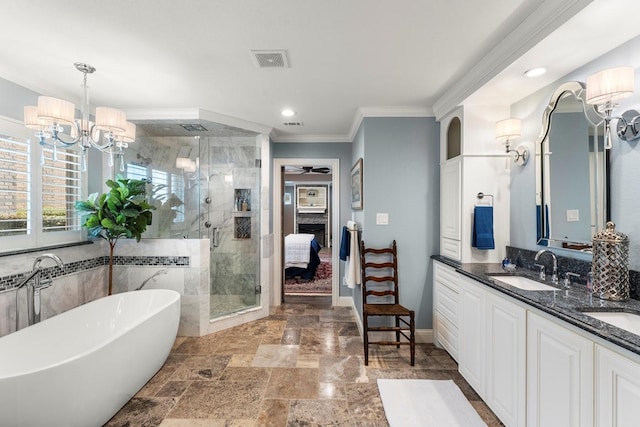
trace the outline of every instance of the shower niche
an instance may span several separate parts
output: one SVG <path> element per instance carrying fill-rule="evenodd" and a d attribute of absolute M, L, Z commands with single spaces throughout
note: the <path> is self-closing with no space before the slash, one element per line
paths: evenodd
<path fill-rule="evenodd" d="M 251 189 L 243 188 L 236 188 L 234 191 L 234 239 L 251 239 L 252 229 L 252 221 L 251 208 L 252 204 L 251 195 Z"/>

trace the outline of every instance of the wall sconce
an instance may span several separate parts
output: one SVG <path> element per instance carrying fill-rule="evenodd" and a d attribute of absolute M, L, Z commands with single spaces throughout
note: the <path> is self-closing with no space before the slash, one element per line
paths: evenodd
<path fill-rule="evenodd" d="M 177 157 L 176 160 L 176 168 L 181 169 L 184 175 L 193 180 L 196 176 L 196 172 L 199 167 L 199 158 L 196 158 L 196 161 L 194 161 L 189 158 Z"/>
<path fill-rule="evenodd" d="M 514 151 L 510 147 L 511 140 L 521 136 L 521 119 L 506 119 L 497 122 L 495 130 L 496 134 L 496 140 L 504 142 L 507 155 L 508 153 L 516 153 L 514 159 L 514 163 L 521 166 L 525 165 L 528 161 L 529 155 L 527 148 L 520 144 Z"/>
<path fill-rule="evenodd" d="M 612 145 L 610 122 L 614 119 L 618 119 L 617 132 L 619 138 L 626 141 L 631 141 L 640 138 L 640 114 L 634 110 L 630 110 L 624 113 L 620 116 L 612 116 L 613 111 L 617 105 L 616 101 L 628 97 L 634 93 L 634 87 L 635 73 L 633 67 L 618 67 L 604 70 L 596 73 L 588 77 L 586 85 L 586 103 L 597 106 L 597 111 L 601 114 L 605 121 L 605 148 L 610 149 Z"/>

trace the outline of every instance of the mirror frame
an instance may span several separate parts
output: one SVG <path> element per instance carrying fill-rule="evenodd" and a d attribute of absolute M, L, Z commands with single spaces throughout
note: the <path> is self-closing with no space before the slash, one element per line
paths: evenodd
<path fill-rule="evenodd" d="M 573 250 L 581 250 L 581 244 L 574 242 L 549 237 L 547 233 L 542 232 L 547 228 L 548 220 L 543 209 L 544 191 L 544 167 L 541 156 L 544 151 L 544 146 L 547 141 L 551 123 L 552 114 L 556 109 L 561 99 L 569 94 L 582 101 L 583 111 L 588 122 L 596 128 L 605 120 L 597 113 L 596 106 L 586 103 L 586 87 L 584 83 L 576 81 L 569 81 L 560 85 L 553 93 L 548 104 L 543 113 L 542 120 L 542 129 L 535 143 L 536 169 L 536 210 L 537 244 L 543 246 L 550 246 Z M 609 150 L 603 150 L 605 167 L 602 176 L 604 180 L 604 207 L 603 218 L 597 226 L 602 228 L 610 218 L 610 205 Z"/>

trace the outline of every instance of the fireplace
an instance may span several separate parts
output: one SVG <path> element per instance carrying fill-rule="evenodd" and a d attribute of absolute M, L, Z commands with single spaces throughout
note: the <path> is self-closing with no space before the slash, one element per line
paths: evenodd
<path fill-rule="evenodd" d="M 325 224 L 298 224 L 298 233 L 310 234 L 314 234 L 316 239 L 322 248 L 326 246 L 325 241 Z"/>

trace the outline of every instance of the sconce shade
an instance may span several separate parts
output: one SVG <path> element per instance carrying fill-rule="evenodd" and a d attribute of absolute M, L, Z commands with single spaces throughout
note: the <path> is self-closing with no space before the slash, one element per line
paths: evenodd
<path fill-rule="evenodd" d="M 495 130 L 496 134 L 496 139 L 500 141 L 506 141 L 515 138 L 519 137 L 521 134 L 521 119 L 506 119 L 498 122 L 497 121 Z"/>
<path fill-rule="evenodd" d="M 185 158 L 179 157 L 176 160 L 176 168 L 181 169 L 186 169 L 190 167 L 191 161 L 189 158 Z"/>
<path fill-rule="evenodd" d="M 126 124 L 126 114 L 122 111 L 114 108 L 104 107 L 96 107 L 95 124 L 96 128 L 106 131 L 110 131 L 119 134 L 125 132 Z"/>
<path fill-rule="evenodd" d="M 73 124 L 75 116 L 75 106 L 71 102 L 56 98 L 44 96 L 38 96 L 37 115 L 38 119 L 51 123 L 66 124 Z"/>
<path fill-rule="evenodd" d="M 594 105 L 601 105 L 608 102 L 612 103 L 617 100 L 630 96 L 634 91 L 634 81 L 635 75 L 633 67 L 618 67 L 604 70 L 596 73 L 588 77 L 586 85 L 586 103 Z"/>

